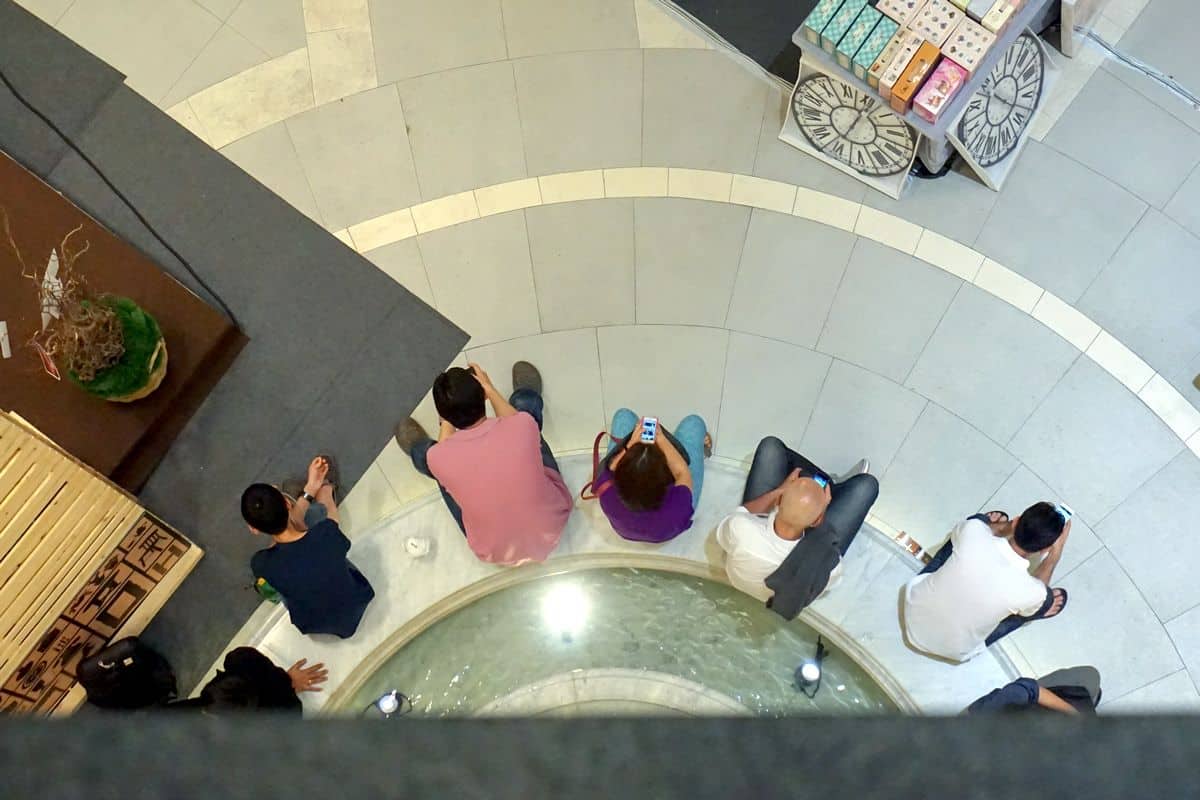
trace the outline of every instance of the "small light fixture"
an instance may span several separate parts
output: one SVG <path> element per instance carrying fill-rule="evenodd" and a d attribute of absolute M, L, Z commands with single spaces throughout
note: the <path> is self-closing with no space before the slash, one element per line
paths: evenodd
<path fill-rule="evenodd" d="M 390 690 L 382 695 L 375 701 L 367 706 L 363 712 L 363 716 L 373 710 L 377 712 L 374 716 L 381 716 L 386 719 L 396 715 L 404 715 L 410 713 L 413 709 L 411 701 L 407 696 L 397 690 Z"/>
<path fill-rule="evenodd" d="M 811 699 L 815 698 L 820 686 L 822 674 L 822 666 L 826 651 L 820 635 L 817 642 L 817 647 L 814 657 L 803 661 L 796 669 L 794 675 L 795 687 L 802 693 Z"/>

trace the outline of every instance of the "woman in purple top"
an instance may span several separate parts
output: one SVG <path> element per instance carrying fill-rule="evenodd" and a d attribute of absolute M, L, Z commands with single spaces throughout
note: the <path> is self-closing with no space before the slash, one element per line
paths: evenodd
<path fill-rule="evenodd" d="M 614 442 L 603 462 L 596 483 L 602 509 L 618 534 L 625 539 L 656 543 L 668 541 L 689 528 L 702 491 L 704 459 L 710 454 L 712 442 L 703 419 L 696 415 L 689 415 L 682 420 L 673 435 L 659 424 L 657 440 L 649 444 L 640 441 L 642 419 L 628 409 L 622 408 L 614 415 L 610 429 Z"/>

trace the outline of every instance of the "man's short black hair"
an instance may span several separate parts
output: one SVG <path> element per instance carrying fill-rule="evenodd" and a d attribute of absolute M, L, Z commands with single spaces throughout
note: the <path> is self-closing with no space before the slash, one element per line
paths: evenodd
<path fill-rule="evenodd" d="M 1065 521 L 1054 504 L 1045 501 L 1036 503 L 1028 508 L 1020 515 L 1014 530 L 1014 540 L 1018 547 L 1029 553 L 1039 552 L 1051 546 L 1058 540 L 1065 526 Z"/>
<path fill-rule="evenodd" d="M 458 367 L 452 367 L 444 372 L 434 381 L 432 390 L 435 406 L 439 416 L 458 429 L 468 428 L 481 420 L 485 415 L 485 394 L 481 385 L 471 370 Z"/>
<path fill-rule="evenodd" d="M 241 676 L 218 671 L 217 675 L 201 689 L 201 698 L 205 707 L 212 713 L 223 711 L 251 711 L 259 708 L 260 700 L 258 688 L 249 680 Z"/>
<path fill-rule="evenodd" d="M 276 535 L 285 531 L 288 525 L 289 511 L 286 501 L 282 492 L 273 486 L 262 483 L 257 483 L 248 487 L 243 493 L 241 500 L 241 510 L 244 520 L 256 530 L 269 535 Z"/>

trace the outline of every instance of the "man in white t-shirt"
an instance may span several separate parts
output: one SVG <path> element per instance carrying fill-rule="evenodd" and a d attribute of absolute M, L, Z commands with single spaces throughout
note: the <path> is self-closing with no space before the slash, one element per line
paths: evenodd
<path fill-rule="evenodd" d="M 773 436 L 759 443 L 747 480 L 742 505 L 718 525 L 717 542 L 726 553 L 726 570 L 733 586 L 768 603 L 775 611 L 790 619 L 835 583 L 841 572 L 840 561 L 858 531 L 878 493 L 878 481 L 867 473 L 867 461 L 861 461 L 839 482 Z"/>
<path fill-rule="evenodd" d="M 1011 522 L 1003 512 L 976 515 L 958 524 L 932 561 L 905 586 L 904 615 L 908 641 L 919 650 L 954 661 L 965 661 L 981 653 L 986 647 L 1030 621 L 1056 616 L 1065 607 L 1067 591 L 1048 587 L 1070 531 L 1069 513 L 1053 503 L 1039 502 Z M 1032 575 L 1029 571 L 1031 557 L 1040 556 L 1040 562 Z"/>

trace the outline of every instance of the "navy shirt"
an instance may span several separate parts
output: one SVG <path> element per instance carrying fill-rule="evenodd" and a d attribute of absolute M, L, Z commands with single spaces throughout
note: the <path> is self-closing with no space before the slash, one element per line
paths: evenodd
<path fill-rule="evenodd" d="M 251 565 L 254 576 L 263 578 L 282 595 L 293 624 L 304 634 L 327 633 L 346 638 L 353 634 L 374 592 L 367 580 L 346 557 L 351 543 L 333 520 L 326 519 L 313 526 L 301 539 L 276 545 L 253 554 Z"/>
<path fill-rule="evenodd" d="M 972 714 L 1015 710 L 1037 705 L 1040 690 L 1038 682 L 1029 678 L 1021 678 L 1001 688 L 996 689 L 975 701 L 967 709 L 967 713 Z"/>

